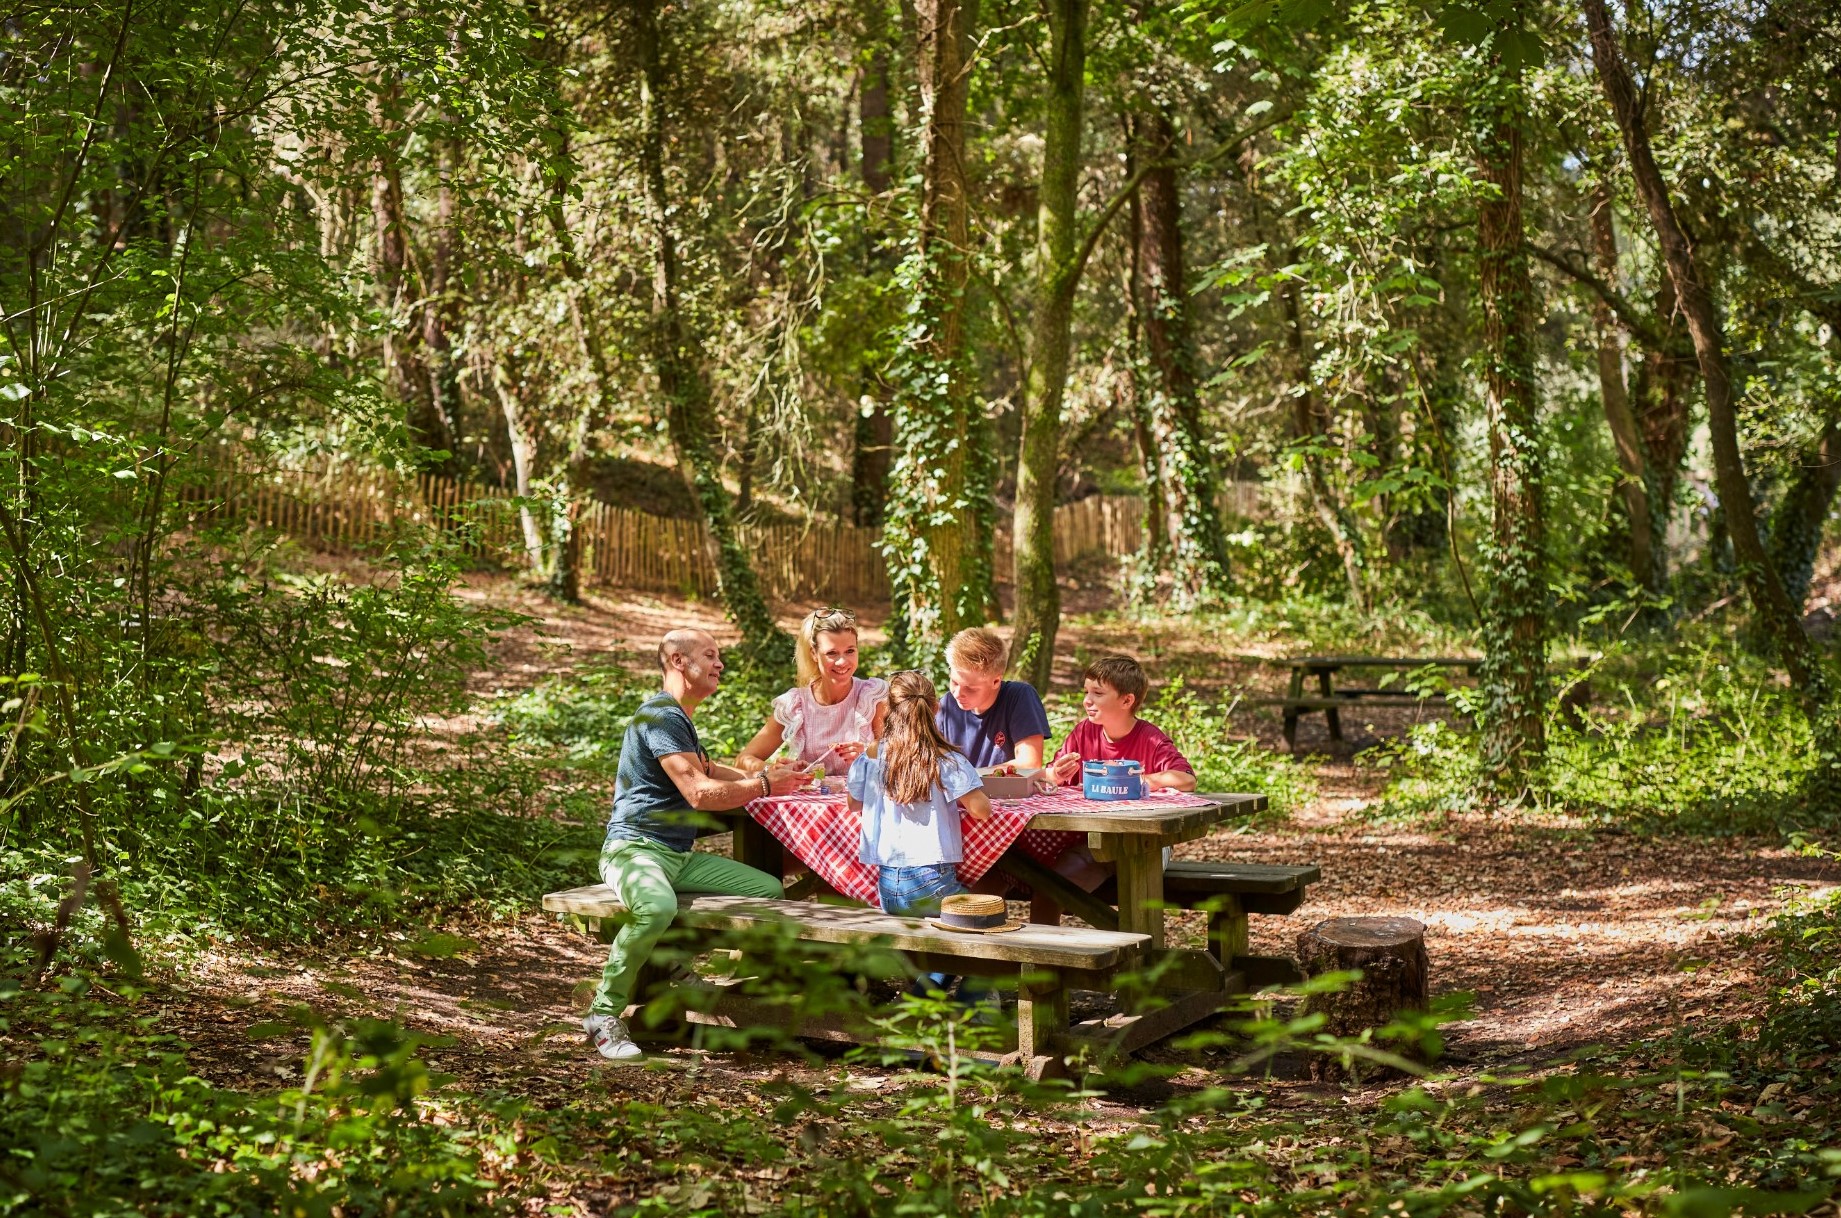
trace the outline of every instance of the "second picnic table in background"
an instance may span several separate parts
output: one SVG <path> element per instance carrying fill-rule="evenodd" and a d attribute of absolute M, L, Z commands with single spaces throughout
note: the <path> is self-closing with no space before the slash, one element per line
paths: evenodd
<path fill-rule="evenodd" d="M 1331 740 L 1342 741 L 1341 709 L 1357 706 L 1415 707 L 1427 700 L 1442 700 L 1443 694 L 1417 695 L 1401 689 L 1372 686 L 1336 688 L 1333 675 L 1346 669 L 1366 669 L 1410 671 L 1426 668 L 1453 668 L 1473 675 L 1483 661 L 1472 657 L 1400 657 L 1349 655 L 1317 655 L 1285 658 L 1257 657 L 1263 663 L 1291 668 L 1287 695 L 1282 698 L 1253 700 L 1250 705 L 1279 706 L 1283 711 L 1283 733 L 1288 746 L 1295 752 L 1298 719 L 1304 714 L 1319 711 L 1324 713 Z M 1312 695 L 1305 692 L 1306 681 L 1314 674 L 1318 690 Z"/>

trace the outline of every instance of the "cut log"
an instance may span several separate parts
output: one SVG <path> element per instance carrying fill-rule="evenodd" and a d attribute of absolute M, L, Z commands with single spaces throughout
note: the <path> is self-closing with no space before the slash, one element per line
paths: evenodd
<path fill-rule="evenodd" d="M 1339 993 L 1316 995 L 1306 1000 L 1306 1009 L 1326 1015 L 1325 1033 L 1350 1039 L 1369 1029 L 1384 1026 L 1400 1011 L 1425 1009 L 1428 993 L 1428 959 L 1424 943 L 1425 924 L 1407 917 L 1346 917 L 1327 920 L 1297 936 L 1297 957 L 1304 975 L 1313 977 L 1327 972 L 1360 970 L 1361 979 Z M 1324 1082 L 1343 1077 L 1343 1063 L 1331 1054 L 1315 1054 L 1310 1061 L 1311 1077 Z M 1357 1068 L 1366 1076 L 1381 1071 Z M 1388 1045 L 1390 1051 L 1400 1051 L 1402 1046 Z"/>

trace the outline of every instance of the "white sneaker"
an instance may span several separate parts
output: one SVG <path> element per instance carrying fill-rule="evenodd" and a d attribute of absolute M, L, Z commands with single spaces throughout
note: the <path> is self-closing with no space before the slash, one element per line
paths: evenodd
<path fill-rule="evenodd" d="M 583 1018 L 582 1025 L 590 1041 L 603 1057 L 612 1060 L 631 1060 L 643 1056 L 642 1050 L 630 1037 L 622 1020 L 615 1016 L 600 1014 L 591 1014 Z"/>

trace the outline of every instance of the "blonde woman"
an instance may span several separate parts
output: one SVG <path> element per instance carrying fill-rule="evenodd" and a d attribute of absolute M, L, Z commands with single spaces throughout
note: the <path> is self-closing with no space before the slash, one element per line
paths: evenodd
<path fill-rule="evenodd" d="M 887 711 L 888 681 L 855 676 L 859 660 L 856 616 L 843 608 L 827 607 L 813 611 L 802 622 L 795 645 L 799 684 L 773 700 L 771 717 L 738 756 L 737 767 L 750 773 L 764 769 L 775 752 L 784 746 L 792 763 L 803 770 L 822 763 L 828 773 L 841 774 L 880 733 Z"/>

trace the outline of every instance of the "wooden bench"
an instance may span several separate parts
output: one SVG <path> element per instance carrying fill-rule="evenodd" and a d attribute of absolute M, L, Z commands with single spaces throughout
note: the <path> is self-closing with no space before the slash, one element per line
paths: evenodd
<path fill-rule="evenodd" d="M 1248 915 L 1285 915 L 1303 905 L 1309 885 L 1321 879 L 1321 868 L 1315 865 L 1283 865 L 1181 860 L 1172 860 L 1164 869 L 1164 902 L 1172 908 L 1205 910 L 1207 914 L 1210 949 L 1225 966 L 1242 974 L 1248 987 L 1296 982 L 1303 978 L 1298 966 L 1290 957 L 1248 955 Z M 1113 898 L 1110 880 L 1092 895 L 1104 902 Z"/>
<path fill-rule="evenodd" d="M 905 955 L 916 972 L 940 972 L 1014 978 L 1018 982 L 1015 1056 L 1034 1078 L 1052 1070 L 1059 1053 L 1078 1046 L 1069 1024 L 1068 993 L 1075 988 L 1107 990 L 1113 977 L 1141 966 L 1148 935 L 1072 927 L 1028 925 L 1016 931 L 991 936 L 939 930 L 923 919 L 900 917 L 861 907 L 714 895 L 681 896 L 675 924 L 714 936 L 768 926 L 791 927 L 799 941 L 814 943 L 886 946 Z M 607 885 L 593 885 L 544 896 L 543 908 L 604 939 L 611 938 L 626 911 Z M 712 1010 L 690 1012 L 689 1021 L 727 1026 L 782 1026 L 785 1016 L 731 994 L 713 994 Z M 795 1028 L 797 1035 L 862 1043 L 873 1042 L 875 1029 L 858 1024 L 827 1023 Z"/>

